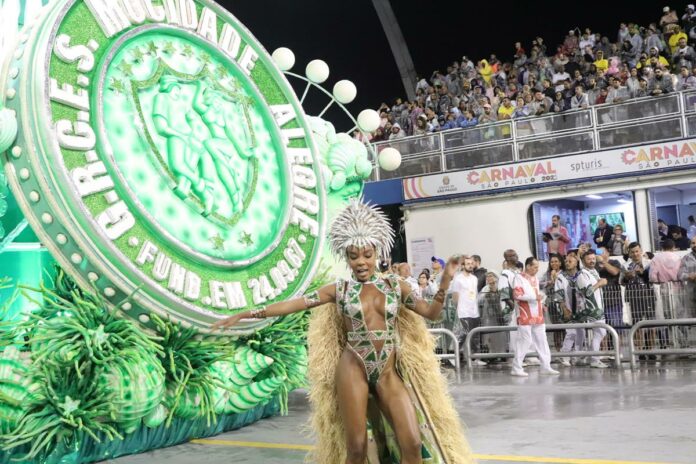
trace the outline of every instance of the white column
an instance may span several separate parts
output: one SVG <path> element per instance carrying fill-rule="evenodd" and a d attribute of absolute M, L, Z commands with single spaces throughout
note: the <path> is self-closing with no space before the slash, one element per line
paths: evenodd
<path fill-rule="evenodd" d="M 637 239 L 645 249 L 650 249 L 652 246 L 651 231 L 654 225 L 650 223 L 649 206 L 647 191 L 644 189 L 639 189 L 634 191 L 634 204 L 636 215 Z"/>

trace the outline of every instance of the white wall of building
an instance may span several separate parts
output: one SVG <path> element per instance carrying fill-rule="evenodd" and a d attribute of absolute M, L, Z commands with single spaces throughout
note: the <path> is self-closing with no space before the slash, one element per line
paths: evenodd
<path fill-rule="evenodd" d="M 508 248 L 514 248 L 522 261 L 533 253 L 530 240 L 528 216 L 530 207 L 534 202 L 563 199 L 584 195 L 632 191 L 668 185 L 693 183 L 693 175 L 678 174 L 624 179 L 552 189 L 528 191 L 474 198 L 409 205 L 405 207 L 405 225 L 408 257 L 412 256 L 410 239 L 433 237 L 436 256 L 445 257 L 460 253 L 479 254 L 485 267 L 496 270 L 501 268 L 503 251 Z M 644 226 L 642 236 L 636 237 L 637 225 L 632 203 L 621 204 L 614 199 L 592 207 L 588 214 L 595 208 L 597 213 L 619 211 L 624 213 L 630 238 L 650 244 L 649 234 Z M 638 212 L 643 223 L 647 222 L 648 210 Z"/>
<path fill-rule="evenodd" d="M 436 255 L 445 259 L 451 255 L 463 253 L 480 255 L 484 266 L 491 269 L 499 269 L 503 259 L 503 251 L 508 248 L 515 249 L 522 260 L 531 255 L 531 246 L 528 233 L 528 211 L 530 204 L 529 197 L 522 198 L 507 198 L 502 205 L 501 200 L 496 198 L 460 204 L 445 204 L 438 206 L 414 209 L 408 212 L 405 224 L 406 228 L 407 248 L 409 259 L 412 255 L 410 239 L 433 237 Z"/>

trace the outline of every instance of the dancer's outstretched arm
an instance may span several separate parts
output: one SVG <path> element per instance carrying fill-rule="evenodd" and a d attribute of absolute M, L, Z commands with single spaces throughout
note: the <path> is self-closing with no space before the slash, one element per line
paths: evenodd
<path fill-rule="evenodd" d="M 404 282 L 400 282 L 403 297 L 402 299 L 405 306 L 423 317 L 434 321 L 439 319 L 445 300 L 446 294 L 455 273 L 459 267 L 459 259 L 456 257 L 452 257 L 443 270 L 442 277 L 438 291 L 433 298 L 432 302 L 428 303 L 426 299 L 418 298 L 413 292 L 413 290 L 409 284 Z"/>
<path fill-rule="evenodd" d="M 282 302 L 274 303 L 268 306 L 245 311 L 241 312 L 217 322 L 212 326 L 213 330 L 232 327 L 238 323 L 241 319 L 275 317 L 282 316 L 309 309 L 328 303 L 332 303 L 336 301 L 336 284 L 330 284 L 321 288 L 317 291 L 306 294 L 305 296 Z"/>

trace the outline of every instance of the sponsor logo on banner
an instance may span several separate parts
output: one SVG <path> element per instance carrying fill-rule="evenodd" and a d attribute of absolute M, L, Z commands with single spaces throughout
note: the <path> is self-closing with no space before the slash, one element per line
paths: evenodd
<path fill-rule="evenodd" d="M 528 161 L 499 166 L 486 167 L 406 179 L 403 179 L 404 197 L 407 201 L 460 194 L 487 192 L 505 189 L 523 189 L 551 183 L 592 180 L 599 177 L 614 176 L 629 176 L 639 172 L 646 172 L 681 167 L 696 164 L 696 138 L 676 142 L 655 144 L 554 158 L 549 160 Z"/>

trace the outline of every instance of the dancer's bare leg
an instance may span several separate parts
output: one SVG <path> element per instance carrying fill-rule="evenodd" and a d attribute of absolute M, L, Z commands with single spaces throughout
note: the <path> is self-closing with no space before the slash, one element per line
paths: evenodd
<path fill-rule="evenodd" d="M 379 406 L 394 430 L 401 453 L 401 464 L 422 464 L 422 442 L 416 413 L 405 385 L 394 367 L 394 354 L 383 372 L 377 385 L 377 393 Z"/>
<path fill-rule="evenodd" d="M 345 349 L 339 362 L 336 376 L 338 404 L 345 430 L 346 446 L 347 453 L 346 464 L 364 464 L 367 456 L 367 408 L 369 391 L 365 372 L 360 360 L 358 360 L 355 354 Z"/>

